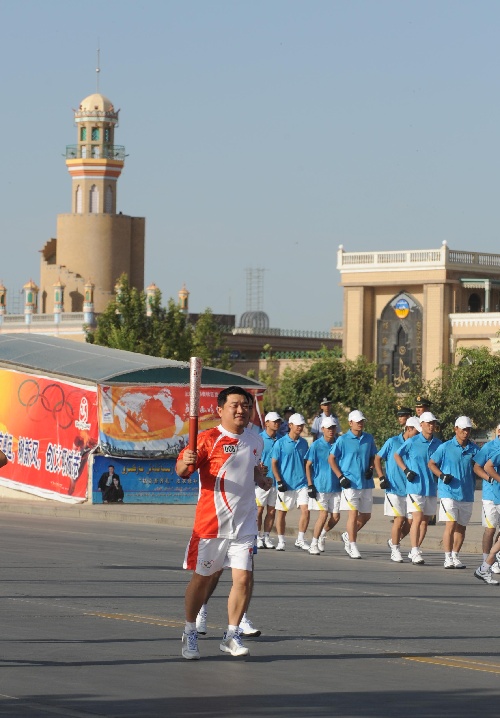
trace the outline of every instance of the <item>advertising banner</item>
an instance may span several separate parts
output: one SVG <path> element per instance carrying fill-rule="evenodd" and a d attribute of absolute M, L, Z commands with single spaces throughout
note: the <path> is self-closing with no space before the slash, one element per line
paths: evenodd
<path fill-rule="evenodd" d="M 189 425 L 189 385 L 128 385 L 98 385 L 99 429 L 99 439 L 101 447 L 106 453 L 117 456 L 153 456 L 176 457 L 182 448 L 187 444 Z M 216 426 L 220 422 L 216 411 L 217 397 L 223 387 L 202 387 L 200 393 L 199 426 L 200 431 Z M 262 425 L 260 404 L 262 400 L 264 389 L 247 389 L 255 398 L 252 422 L 259 427 Z"/>
<path fill-rule="evenodd" d="M 92 472 L 92 503 L 101 503 L 109 497 L 112 504 L 121 493 L 113 492 L 109 493 L 106 487 L 110 465 L 113 466 L 113 475 L 118 476 L 118 483 L 123 491 L 122 503 L 196 504 L 198 496 L 198 472 L 185 479 L 181 479 L 175 472 L 175 459 L 153 459 L 149 460 L 116 458 L 99 455 L 93 455 Z"/>
<path fill-rule="evenodd" d="M 87 496 L 88 475 L 87 464 L 89 453 L 96 445 L 98 436 L 97 419 L 97 398 L 95 389 L 56 379 L 0 368 L 0 448 L 8 457 L 8 464 L 0 470 L 0 485 L 25 491 L 43 497 L 74 503 L 86 500 Z"/>

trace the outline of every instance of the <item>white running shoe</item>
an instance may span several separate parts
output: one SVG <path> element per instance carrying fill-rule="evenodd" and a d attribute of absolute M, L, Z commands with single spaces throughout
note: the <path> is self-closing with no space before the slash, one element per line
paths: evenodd
<path fill-rule="evenodd" d="M 423 565 L 425 562 L 422 556 L 420 549 L 415 549 L 417 550 L 411 552 L 409 557 L 411 558 L 412 564 L 417 565 Z"/>
<path fill-rule="evenodd" d="M 309 551 L 311 545 L 304 540 L 301 540 L 297 539 L 295 542 L 295 546 L 301 549 Z"/>
<path fill-rule="evenodd" d="M 391 549 L 391 554 L 390 559 L 395 562 L 402 563 L 403 559 L 400 551 L 399 548 L 393 546 Z"/>
<path fill-rule="evenodd" d="M 247 618 L 243 618 L 239 625 L 239 634 L 245 637 L 257 637 L 261 635 L 261 631 L 257 629 L 253 624 L 251 620 Z"/>
<path fill-rule="evenodd" d="M 249 649 L 243 644 L 239 634 L 237 633 L 228 636 L 226 631 L 223 636 L 222 640 L 219 646 L 221 651 L 231 654 L 233 656 L 244 656 L 249 655 Z"/>
<path fill-rule="evenodd" d="M 263 549 L 267 548 L 262 537 L 258 536 L 257 539 L 257 549 Z"/>
<path fill-rule="evenodd" d="M 269 549 L 275 549 L 275 546 L 271 539 L 267 536 L 265 536 L 264 539 L 264 548 Z"/>
<path fill-rule="evenodd" d="M 318 547 L 320 552 L 324 552 L 325 550 L 325 546 L 326 536 L 320 536 L 318 539 Z"/>
<path fill-rule="evenodd" d="M 444 568 L 447 569 L 453 569 L 455 568 L 455 564 L 454 563 L 453 558 L 449 557 L 445 557 L 444 564 Z"/>
<path fill-rule="evenodd" d="M 491 572 L 496 574 L 500 574 L 500 567 L 497 561 L 491 567 Z"/>
<path fill-rule="evenodd" d="M 466 567 L 466 565 L 462 563 L 458 557 L 453 557 L 452 560 L 453 560 L 454 568 L 457 569 L 465 569 Z"/>
<path fill-rule="evenodd" d="M 283 541 L 278 541 L 276 548 L 277 551 L 285 551 L 285 542 Z"/>
<path fill-rule="evenodd" d="M 352 559 L 361 559 L 361 555 L 356 545 L 349 547 L 349 554 Z"/>
<path fill-rule="evenodd" d="M 182 638 L 182 657 L 188 660 L 196 660 L 200 659 L 200 654 L 198 648 L 198 635 L 196 629 L 187 633 L 183 631 Z"/>
<path fill-rule="evenodd" d="M 491 570 L 482 571 L 480 567 L 474 572 L 474 576 L 478 579 L 483 581 L 490 585 L 497 585 L 500 583 L 494 579 L 491 574 Z"/>
<path fill-rule="evenodd" d="M 207 618 L 208 616 L 207 611 L 201 608 L 196 618 L 196 630 L 199 635 L 206 635 L 207 631 Z"/>
<path fill-rule="evenodd" d="M 318 544 L 314 544 L 316 545 L 311 545 L 309 549 L 309 553 L 312 555 L 321 555 L 321 552 L 319 548 Z"/>

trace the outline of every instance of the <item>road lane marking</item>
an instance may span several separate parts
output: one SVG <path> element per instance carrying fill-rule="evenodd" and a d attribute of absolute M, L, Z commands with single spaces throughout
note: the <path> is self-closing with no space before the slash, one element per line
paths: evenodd
<path fill-rule="evenodd" d="M 95 612 L 84 611 L 83 615 L 115 620 L 120 620 L 130 622 L 139 623 L 169 627 L 184 627 L 185 621 L 165 619 L 159 619 L 155 617 L 144 616 L 132 614 L 109 613 L 93 611 Z"/>
<path fill-rule="evenodd" d="M 404 659 L 416 662 L 428 663 L 430 664 L 476 671 L 500 674 L 500 664 L 476 661 L 471 659 L 448 657 L 435 656 L 433 657 L 409 656 L 405 656 Z"/>

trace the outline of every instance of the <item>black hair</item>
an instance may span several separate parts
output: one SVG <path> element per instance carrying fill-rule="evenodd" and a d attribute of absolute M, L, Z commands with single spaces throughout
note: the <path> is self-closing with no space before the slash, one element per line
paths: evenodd
<path fill-rule="evenodd" d="M 217 407 L 223 407 L 227 401 L 228 396 L 233 394 L 245 397 L 247 401 L 253 403 L 253 397 L 245 390 L 240 387 L 236 386 L 232 386 L 223 390 L 218 394 L 217 401 Z"/>

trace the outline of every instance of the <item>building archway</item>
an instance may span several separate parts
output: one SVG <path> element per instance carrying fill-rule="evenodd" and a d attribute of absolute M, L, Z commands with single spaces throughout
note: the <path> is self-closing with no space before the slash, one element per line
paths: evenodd
<path fill-rule="evenodd" d="M 377 322 L 377 348 L 378 378 L 386 378 L 400 393 L 405 390 L 412 376 L 422 374 L 422 348 L 423 310 L 419 302 L 411 295 L 405 292 L 401 292 L 388 302 L 381 314 L 381 318 Z"/>

